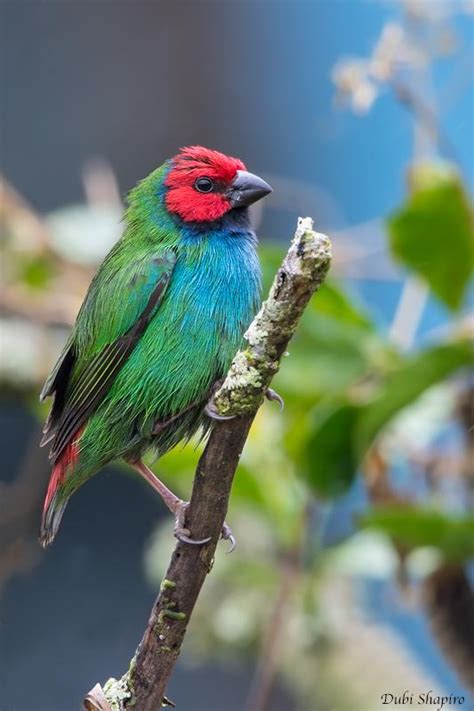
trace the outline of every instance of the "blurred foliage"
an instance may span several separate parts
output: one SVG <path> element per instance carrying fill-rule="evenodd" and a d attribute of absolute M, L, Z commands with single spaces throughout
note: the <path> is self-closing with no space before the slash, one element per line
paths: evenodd
<path fill-rule="evenodd" d="M 469 340 L 460 339 L 451 343 L 440 345 L 436 345 L 413 356 L 404 358 L 397 370 L 389 374 L 373 399 L 362 408 L 354 430 L 356 450 L 360 461 L 384 426 L 403 408 L 408 406 L 421 396 L 423 392 L 462 367 L 468 367 L 472 364 L 473 356 L 472 346 Z"/>
<path fill-rule="evenodd" d="M 305 452 L 308 475 L 308 480 L 317 495 L 327 497 L 336 496 L 344 492 L 352 483 L 356 474 L 357 464 L 352 435 L 354 431 L 360 410 L 359 406 L 347 401 L 337 402 L 332 399 L 332 403 L 324 402 L 315 411 L 308 438 Z"/>
<path fill-rule="evenodd" d="M 429 510 L 421 508 L 380 507 L 361 517 L 359 522 L 361 526 L 374 529 L 386 533 L 397 543 L 409 549 L 421 547 L 437 547 L 446 560 L 466 563 L 474 558 L 474 516 L 451 516 L 435 510 Z"/>
<path fill-rule="evenodd" d="M 388 220 L 391 249 L 395 258 L 425 279 L 432 290 L 450 309 L 457 310 L 462 304 L 472 273 L 474 261 L 474 224 L 472 210 L 459 174 L 452 165 L 424 162 L 413 167 L 410 173 L 411 194 L 405 205 Z"/>
<path fill-rule="evenodd" d="M 37 289 L 39 290 L 47 288 L 49 283 L 53 276 L 54 272 L 54 268 L 50 261 L 42 255 L 34 256 L 30 259 L 26 259 L 18 264 L 18 273 L 17 277 L 19 281 L 23 283 L 32 290 Z"/>

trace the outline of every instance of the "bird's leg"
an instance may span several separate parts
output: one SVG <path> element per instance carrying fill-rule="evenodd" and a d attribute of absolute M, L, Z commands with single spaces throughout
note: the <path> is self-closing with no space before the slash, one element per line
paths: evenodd
<path fill-rule="evenodd" d="M 204 409 L 205 414 L 212 419 L 219 421 L 225 421 L 234 419 L 235 415 L 223 416 L 218 413 L 215 405 L 214 396 L 217 391 L 222 384 L 223 381 L 218 381 L 214 386 L 211 396 Z M 275 390 L 268 388 L 264 396 L 270 401 L 275 401 L 279 403 L 280 407 L 280 411 L 283 411 L 284 405 L 284 400 Z"/>
<path fill-rule="evenodd" d="M 200 545 L 208 542 L 210 538 L 195 540 L 190 537 L 190 531 L 184 527 L 184 523 L 185 511 L 188 503 L 182 500 L 173 493 L 149 468 L 141 459 L 134 462 L 130 462 L 131 466 L 157 491 L 168 508 L 175 515 L 175 521 L 174 534 L 180 541 L 192 544 Z"/>
<path fill-rule="evenodd" d="M 175 518 L 174 534 L 176 538 L 182 542 L 197 545 L 201 545 L 211 541 L 210 537 L 198 540 L 191 538 L 191 533 L 185 526 L 185 522 L 186 510 L 189 504 L 178 497 L 157 477 L 141 459 L 129 463 L 159 494 L 167 507 L 174 514 Z M 231 530 L 225 522 L 222 529 L 221 537 L 226 540 L 229 540 L 231 544 L 230 552 L 235 549 L 236 542 Z"/>

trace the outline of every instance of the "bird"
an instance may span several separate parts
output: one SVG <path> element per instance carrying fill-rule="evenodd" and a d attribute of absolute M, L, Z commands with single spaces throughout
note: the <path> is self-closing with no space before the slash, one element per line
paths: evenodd
<path fill-rule="evenodd" d="M 257 238 L 249 219 L 249 206 L 273 191 L 268 182 L 249 172 L 241 160 L 202 146 L 185 147 L 142 180 L 128 194 L 122 235 L 103 261 L 89 287 L 68 340 L 42 390 L 40 400 L 52 397 L 52 405 L 43 430 L 42 446 L 50 443 L 51 473 L 45 497 L 38 540 L 44 548 L 54 540 L 67 504 L 74 492 L 112 460 L 124 460 L 156 490 L 175 517 L 174 535 L 184 543 L 203 544 L 209 539 L 196 540 L 185 526 L 186 503 L 174 494 L 142 460 L 146 452 L 153 449 L 158 457 L 201 431 L 204 437 L 219 416 L 212 407 L 213 392 L 226 374 L 245 331 L 259 307 L 261 296 L 261 273 L 257 250 Z M 230 528 L 225 524 L 221 536 L 236 544 Z"/>

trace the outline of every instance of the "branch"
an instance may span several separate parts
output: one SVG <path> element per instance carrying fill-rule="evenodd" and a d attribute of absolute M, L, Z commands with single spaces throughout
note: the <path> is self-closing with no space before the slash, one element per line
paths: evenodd
<path fill-rule="evenodd" d="M 200 546 L 177 543 L 143 637 L 128 671 L 119 681 L 110 679 L 103 689 L 98 685 L 90 692 L 85 702 L 87 711 L 124 711 L 132 708 L 138 711 L 157 711 L 164 700 L 164 692 L 179 655 L 188 623 L 202 585 L 212 566 L 215 552 L 227 511 L 232 482 L 252 422 L 291 339 L 309 299 L 324 281 L 331 259 L 331 246 L 327 237 L 313 231 L 311 218 L 300 219 L 293 242 L 275 277 L 270 293 L 245 335 L 248 345 L 237 353 L 225 380 L 215 397 L 216 410 L 223 415 L 235 415 L 234 419 L 216 422 L 197 467 L 190 504 L 187 513 L 187 525 L 195 539 L 211 537 L 210 543 Z"/>

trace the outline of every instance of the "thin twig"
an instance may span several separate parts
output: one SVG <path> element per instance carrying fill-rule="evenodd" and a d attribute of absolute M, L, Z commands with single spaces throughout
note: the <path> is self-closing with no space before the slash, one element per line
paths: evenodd
<path fill-rule="evenodd" d="M 427 285 L 416 277 L 412 276 L 408 276 L 404 283 L 399 301 L 392 322 L 389 333 L 389 341 L 405 351 L 409 350 L 413 344 L 415 340 L 429 296 L 429 289 Z"/>
<path fill-rule="evenodd" d="M 202 546 L 192 546 L 178 542 L 174 551 L 142 640 L 128 671 L 119 681 L 109 680 L 102 689 L 112 710 L 157 711 L 162 703 L 166 687 L 179 655 L 188 623 L 203 583 L 212 566 L 215 552 L 227 511 L 232 482 L 251 424 L 274 374 L 311 296 L 323 282 L 330 264 L 331 252 L 328 238 L 313 231 L 311 218 L 300 219 L 292 245 L 277 273 L 268 298 L 246 333 L 247 347 L 237 353 L 225 381 L 215 397 L 216 410 L 222 415 L 235 415 L 233 419 L 216 423 L 198 464 L 186 523 L 195 539 L 211 538 L 210 542 Z M 94 709 L 93 703 L 89 694 L 88 709 Z"/>
<path fill-rule="evenodd" d="M 420 127 L 448 158 L 459 164 L 459 160 L 457 156 L 456 151 L 440 123 L 435 111 L 421 99 L 420 95 L 416 94 L 410 87 L 399 80 L 392 79 L 389 84 L 400 104 L 412 113 L 419 122 Z"/>
<path fill-rule="evenodd" d="M 308 529 L 310 524 L 313 503 L 310 498 L 304 505 L 300 513 L 297 530 L 293 544 L 283 553 L 279 567 L 280 579 L 273 606 L 266 627 L 262 643 L 260 648 L 258 661 L 245 705 L 245 711 L 266 711 L 270 708 L 271 700 L 277 676 L 281 656 L 288 630 L 288 613 L 292 599 L 301 581 L 305 551 L 308 541 Z"/>
<path fill-rule="evenodd" d="M 287 632 L 286 624 L 289 605 L 294 592 L 300 580 L 300 559 L 298 548 L 280 565 L 280 580 L 272 611 L 266 628 L 261 651 L 245 707 L 246 711 L 268 711 L 277 672 L 281 648 Z"/>

